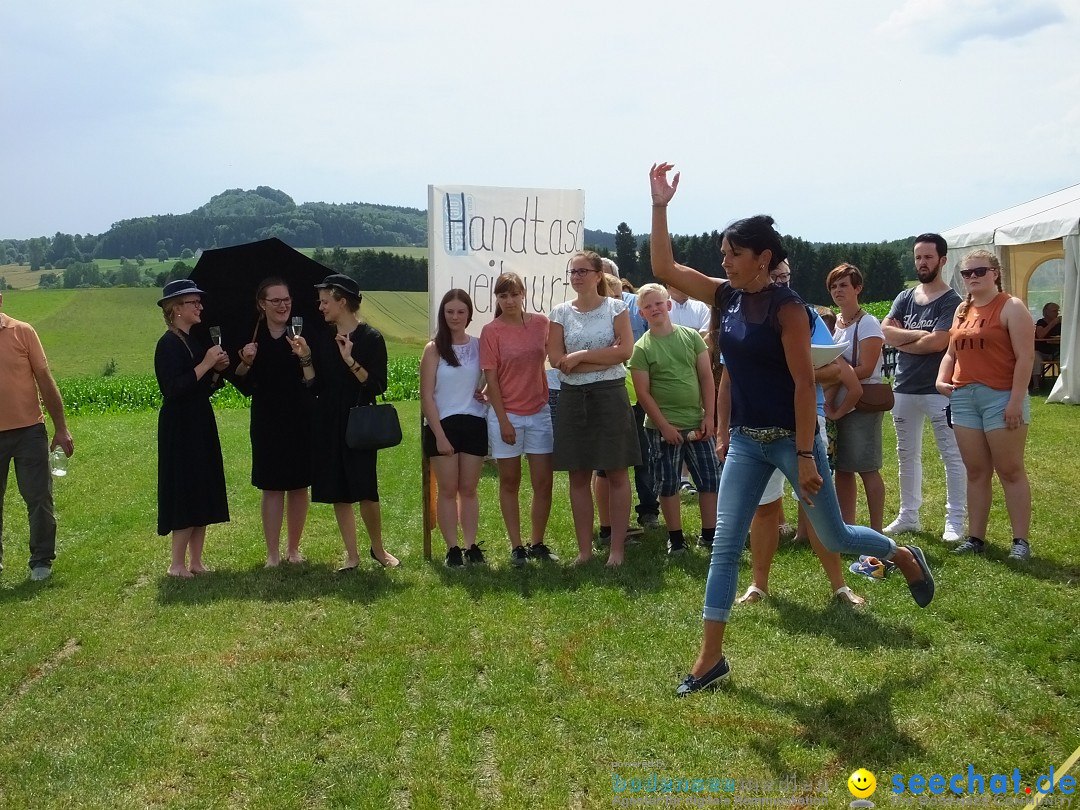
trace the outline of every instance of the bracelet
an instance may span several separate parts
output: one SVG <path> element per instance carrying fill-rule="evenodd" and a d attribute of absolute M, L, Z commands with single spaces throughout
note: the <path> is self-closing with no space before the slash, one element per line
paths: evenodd
<path fill-rule="evenodd" d="M 797 456 L 800 457 L 813 459 L 814 455 L 813 451 L 797 451 Z"/>
<path fill-rule="evenodd" d="M 312 359 L 310 355 L 306 357 L 299 357 L 299 362 L 302 367 L 312 367 Z"/>
<path fill-rule="evenodd" d="M 355 373 L 357 368 L 359 367 L 359 363 L 357 363 L 354 359 L 348 367 L 351 372 Z"/>
<path fill-rule="evenodd" d="M 244 366 L 242 367 L 251 368 L 251 364 L 246 361 L 247 360 L 241 359 L 239 362 L 239 366 Z"/>

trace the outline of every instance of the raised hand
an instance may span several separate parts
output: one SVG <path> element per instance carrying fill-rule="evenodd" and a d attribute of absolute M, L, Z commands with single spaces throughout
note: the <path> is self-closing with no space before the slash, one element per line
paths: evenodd
<path fill-rule="evenodd" d="M 677 171 L 669 183 L 667 176 L 668 172 L 674 168 L 673 164 L 663 162 L 658 164 L 654 164 L 650 172 L 650 181 L 652 201 L 654 205 L 667 206 L 677 190 L 681 174 Z"/>

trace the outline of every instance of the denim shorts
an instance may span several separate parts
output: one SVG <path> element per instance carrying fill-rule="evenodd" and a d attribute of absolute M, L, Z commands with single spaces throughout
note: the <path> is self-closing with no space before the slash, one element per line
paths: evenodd
<path fill-rule="evenodd" d="M 950 400 L 952 422 L 954 426 L 980 430 L 987 432 L 1005 428 L 1004 412 L 1012 391 L 992 389 L 982 384 L 973 383 L 955 389 Z M 1022 424 L 1030 424 L 1030 399 L 1025 392 L 1022 409 Z"/>

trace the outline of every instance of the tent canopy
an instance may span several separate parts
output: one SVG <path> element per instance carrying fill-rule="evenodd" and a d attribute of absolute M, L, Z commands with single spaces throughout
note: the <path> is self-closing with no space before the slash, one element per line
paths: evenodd
<path fill-rule="evenodd" d="M 987 248 L 1004 257 L 1024 245 L 1043 245 L 1060 240 L 1060 252 L 1054 246 L 1053 251 L 1064 258 L 1065 273 L 1062 306 L 1062 325 L 1060 375 L 1046 401 L 1080 404 L 1080 375 L 1073 373 L 1073 367 L 1080 356 L 1080 233 L 1080 183 L 1067 188 L 946 231 L 942 235 L 951 249 Z M 955 274 L 960 252 L 950 250 L 949 261 L 944 274 L 945 280 L 959 288 L 961 284 Z M 1006 262 L 1006 273 L 1011 272 Z M 1024 278 L 1030 277 L 1030 268 Z"/>

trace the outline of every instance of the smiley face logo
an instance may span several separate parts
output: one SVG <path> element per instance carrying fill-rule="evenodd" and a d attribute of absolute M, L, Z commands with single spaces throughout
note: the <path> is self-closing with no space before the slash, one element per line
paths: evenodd
<path fill-rule="evenodd" d="M 847 781 L 848 788 L 852 795 L 859 799 L 863 799 L 872 795 L 876 788 L 876 778 L 872 773 L 864 768 L 861 768 L 852 773 Z"/>

